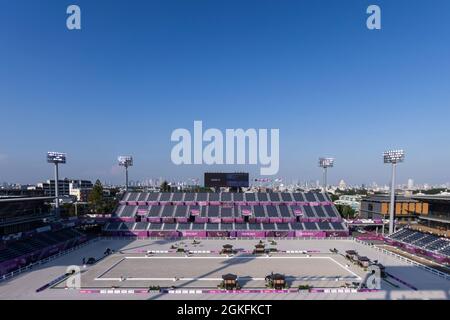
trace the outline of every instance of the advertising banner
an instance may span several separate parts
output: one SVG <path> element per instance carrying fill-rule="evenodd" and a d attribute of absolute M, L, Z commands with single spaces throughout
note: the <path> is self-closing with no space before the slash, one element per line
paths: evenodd
<path fill-rule="evenodd" d="M 229 237 L 230 235 L 231 234 L 227 231 L 207 231 L 207 237 L 216 237 L 220 238 Z"/>
<path fill-rule="evenodd" d="M 132 231 L 133 234 L 138 237 L 148 237 L 148 231 Z"/>
<path fill-rule="evenodd" d="M 176 231 L 149 231 L 149 237 L 159 237 L 170 238 L 174 238 L 179 237 L 179 233 Z"/>
<path fill-rule="evenodd" d="M 297 230 L 296 232 L 295 230 L 295 236 L 298 237 L 317 237 L 322 238 L 326 237 L 326 232 L 322 231 L 301 231 Z"/>
<path fill-rule="evenodd" d="M 236 236 L 239 237 L 265 237 L 265 231 L 236 231 Z"/>
<path fill-rule="evenodd" d="M 182 231 L 182 236 L 185 237 L 192 237 L 205 238 L 207 233 L 205 232 L 207 231 L 192 231 L 188 230 L 186 231 Z"/>
<path fill-rule="evenodd" d="M 267 231 L 266 233 L 266 237 L 279 237 L 279 238 L 294 237 L 295 235 L 295 231 Z"/>

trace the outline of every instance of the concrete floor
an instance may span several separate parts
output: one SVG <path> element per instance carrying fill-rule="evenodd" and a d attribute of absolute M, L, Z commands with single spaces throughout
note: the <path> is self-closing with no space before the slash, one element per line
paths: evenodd
<path fill-rule="evenodd" d="M 354 267 L 355 272 L 345 266 L 348 262 L 340 255 L 322 254 L 313 254 L 309 257 L 296 254 L 273 254 L 269 257 L 242 254 L 227 258 L 216 254 L 207 255 L 197 255 L 186 257 L 182 254 L 163 254 L 147 257 L 141 254 L 116 254 L 107 258 L 86 272 L 82 274 L 81 283 L 82 288 L 109 288 L 113 286 L 123 288 L 147 288 L 151 286 L 186 288 L 216 288 L 221 281 L 224 274 L 231 273 L 238 275 L 240 285 L 244 288 L 265 288 L 264 278 L 272 272 L 285 274 L 290 285 L 295 287 L 301 284 L 312 284 L 316 287 L 339 287 L 347 282 L 360 281 L 364 275 L 361 269 L 357 275 L 358 268 Z"/>
<path fill-rule="evenodd" d="M 303 293 L 275 294 L 259 293 L 237 294 L 161 294 L 157 293 L 133 294 L 84 294 L 75 289 L 48 289 L 36 294 L 36 289 L 60 276 L 66 272 L 69 265 L 80 265 L 82 257 L 102 257 L 106 247 L 117 251 L 122 250 L 124 256 L 143 256 L 142 251 L 151 250 L 168 250 L 173 244 L 193 250 L 220 250 L 225 243 L 233 244 L 236 249 L 252 250 L 257 240 L 203 240 L 198 244 L 194 244 L 190 241 L 154 240 L 133 240 L 101 240 L 82 248 L 5 282 L 0 282 L 0 299 L 192 299 L 196 300 L 225 299 L 332 299 L 345 300 L 352 299 L 450 299 L 450 282 L 431 273 L 411 265 L 394 257 L 386 255 L 369 247 L 350 240 L 277 240 L 277 250 L 308 250 L 316 252 L 310 256 L 331 256 L 342 264 L 337 255 L 330 255 L 329 248 L 335 248 L 342 252 L 350 249 L 355 250 L 364 255 L 385 265 L 388 272 L 416 287 L 417 292 L 397 282 L 398 288 L 393 287 L 386 283 L 382 282 L 382 291 L 370 293 Z M 246 273 L 257 277 L 270 271 L 274 268 L 284 268 L 279 272 L 310 276 L 312 269 L 316 274 L 327 276 L 330 269 L 326 264 L 309 265 L 309 262 L 300 266 L 299 259 L 287 260 L 290 262 L 278 264 L 281 260 L 271 259 L 270 265 L 264 269 L 260 269 L 263 264 L 257 259 L 251 259 L 251 268 Z M 172 278 L 173 274 L 180 274 L 180 267 L 186 266 L 187 270 L 191 269 L 202 268 L 199 273 L 212 272 L 227 260 L 221 259 L 206 267 L 198 265 L 194 268 L 188 266 L 192 260 L 185 260 L 168 273 Z M 98 264 L 83 269 L 83 275 L 92 274 L 94 279 L 107 270 L 102 264 L 121 255 L 117 254 L 107 258 Z M 359 275 L 364 274 L 359 267 L 351 265 L 349 270 Z M 152 275 L 148 276 L 146 264 L 139 264 L 138 269 L 143 269 L 146 277 L 156 277 Z M 224 272 L 220 271 L 204 277 L 216 277 Z M 336 266 L 335 271 L 331 273 L 346 271 Z M 155 270 L 163 270 L 165 265 L 161 264 Z M 109 276 L 117 276 L 123 271 L 116 274 L 110 272 Z M 289 265 L 295 261 L 294 266 L 293 270 Z M 164 273 L 157 273 L 158 277 L 162 277 Z M 196 275 L 186 273 L 186 277 Z M 235 268 L 234 263 L 229 268 Z"/>

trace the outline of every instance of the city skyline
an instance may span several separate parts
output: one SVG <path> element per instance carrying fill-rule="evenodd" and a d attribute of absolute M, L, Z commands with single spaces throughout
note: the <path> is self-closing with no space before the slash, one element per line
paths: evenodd
<path fill-rule="evenodd" d="M 290 177 L 307 181 L 320 179 L 321 173 L 316 163 L 319 157 L 336 157 L 336 166 L 329 173 L 329 182 L 335 184 L 343 178 L 348 184 L 389 183 L 389 168 L 382 162 L 382 152 L 395 148 L 405 148 L 407 160 L 399 167 L 397 179 L 405 182 L 412 177 L 419 183 L 443 184 L 450 178 L 450 149 L 442 147 L 442 142 L 450 139 L 447 120 L 450 116 L 450 60 L 450 43 L 443 41 L 448 35 L 450 21 L 438 18 L 450 10 L 449 1 L 438 1 L 432 6 L 412 1 L 378 1 L 383 13 L 383 30 L 369 31 L 365 25 L 367 3 L 355 0 L 328 4 L 326 9 L 312 1 L 288 1 L 282 5 L 267 1 L 258 2 L 220 1 L 187 4 L 182 1 L 155 1 L 127 6 L 124 2 L 109 6 L 100 1 L 83 3 L 83 30 L 69 32 L 65 25 L 65 4 L 55 4 L 51 1 L 32 2 L 20 0 L 6 3 L 0 15 L 0 36 L 3 40 L 0 58 L 8 62 L 0 76 L 0 130 L 3 139 L 0 145 L 0 180 L 25 183 L 42 181 L 52 177 L 52 169 L 45 161 L 45 152 L 52 150 L 68 153 L 67 165 L 61 167 L 61 175 L 122 183 L 123 172 L 116 163 L 117 155 L 132 154 L 136 160 L 129 178 L 159 176 L 183 179 L 202 176 L 204 171 L 248 171 L 254 177 L 258 176 L 256 165 L 175 165 L 170 161 L 171 132 L 178 128 L 191 128 L 194 121 L 202 120 L 207 128 L 275 128 L 280 130 L 280 170 L 274 177 Z M 411 23 L 412 17 L 420 18 L 421 23 Z"/>
<path fill-rule="evenodd" d="M 300 187 L 317 188 L 322 186 L 320 179 L 313 180 L 289 179 L 280 177 L 269 180 L 261 181 L 257 178 L 250 177 L 250 186 L 255 187 L 291 187 L 296 186 Z M 169 182 L 175 186 L 188 185 L 202 185 L 203 178 L 195 178 L 179 179 L 164 177 L 146 177 L 148 178 L 129 179 L 129 185 L 133 187 L 159 187 L 163 181 Z M 355 184 L 348 183 L 343 179 L 338 179 L 339 182 L 328 184 L 329 187 L 343 190 L 350 189 L 357 189 L 364 188 L 370 190 L 375 190 L 386 191 L 390 188 L 388 183 L 377 183 L 375 180 L 369 183 Z M 431 184 L 426 182 L 418 183 L 410 178 L 405 182 L 400 181 L 396 184 L 396 188 L 407 190 L 447 189 L 450 188 L 450 182 Z M 49 178 L 41 181 L 20 183 L 21 182 L 0 181 L 0 188 L 39 187 L 40 184 L 50 181 L 54 181 L 54 178 Z M 106 180 L 96 179 L 98 178 L 90 179 L 88 178 L 83 180 L 94 182 L 98 180 L 105 186 L 119 187 L 124 185 L 124 181 L 116 183 Z M 81 180 L 73 177 L 63 177 L 58 180 L 61 181 Z"/>

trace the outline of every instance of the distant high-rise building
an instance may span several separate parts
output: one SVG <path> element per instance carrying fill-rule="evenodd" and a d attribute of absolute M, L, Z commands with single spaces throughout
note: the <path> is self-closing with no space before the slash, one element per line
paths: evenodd
<path fill-rule="evenodd" d="M 87 180 L 71 180 L 69 184 L 69 191 L 71 196 L 75 196 L 79 202 L 80 201 L 84 202 L 88 201 L 89 194 L 90 194 L 93 188 L 93 185 L 91 181 Z"/>
<path fill-rule="evenodd" d="M 339 189 L 344 190 L 348 189 L 347 188 L 347 185 L 343 179 L 341 179 L 339 183 Z"/>
<path fill-rule="evenodd" d="M 407 185 L 407 189 L 409 190 L 413 190 L 414 188 L 414 180 L 410 178 L 411 179 L 408 179 Z"/>
<path fill-rule="evenodd" d="M 39 183 L 38 182 L 37 187 L 43 190 L 45 196 L 50 196 L 54 197 L 55 195 L 55 181 L 54 179 L 52 180 L 48 180 L 45 182 Z M 62 180 L 58 180 L 58 187 L 59 195 L 62 196 L 68 196 L 70 193 L 70 180 L 66 179 Z"/>
<path fill-rule="evenodd" d="M 86 201 L 88 193 L 92 190 L 93 186 L 92 182 L 88 180 L 70 180 L 66 178 L 66 179 L 58 181 L 58 186 L 59 194 L 63 196 L 67 196 L 72 195 L 76 197 L 80 201 Z M 38 183 L 37 186 L 38 188 L 43 190 L 45 196 L 55 196 L 55 180 L 47 180 L 46 182 Z"/>

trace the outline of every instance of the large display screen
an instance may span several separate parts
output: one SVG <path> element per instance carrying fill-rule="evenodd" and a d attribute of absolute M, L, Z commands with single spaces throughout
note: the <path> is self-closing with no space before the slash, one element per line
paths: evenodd
<path fill-rule="evenodd" d="M 249 173 L 205 173 L 204 177 L 205 187 L 249 187 Z"/>

